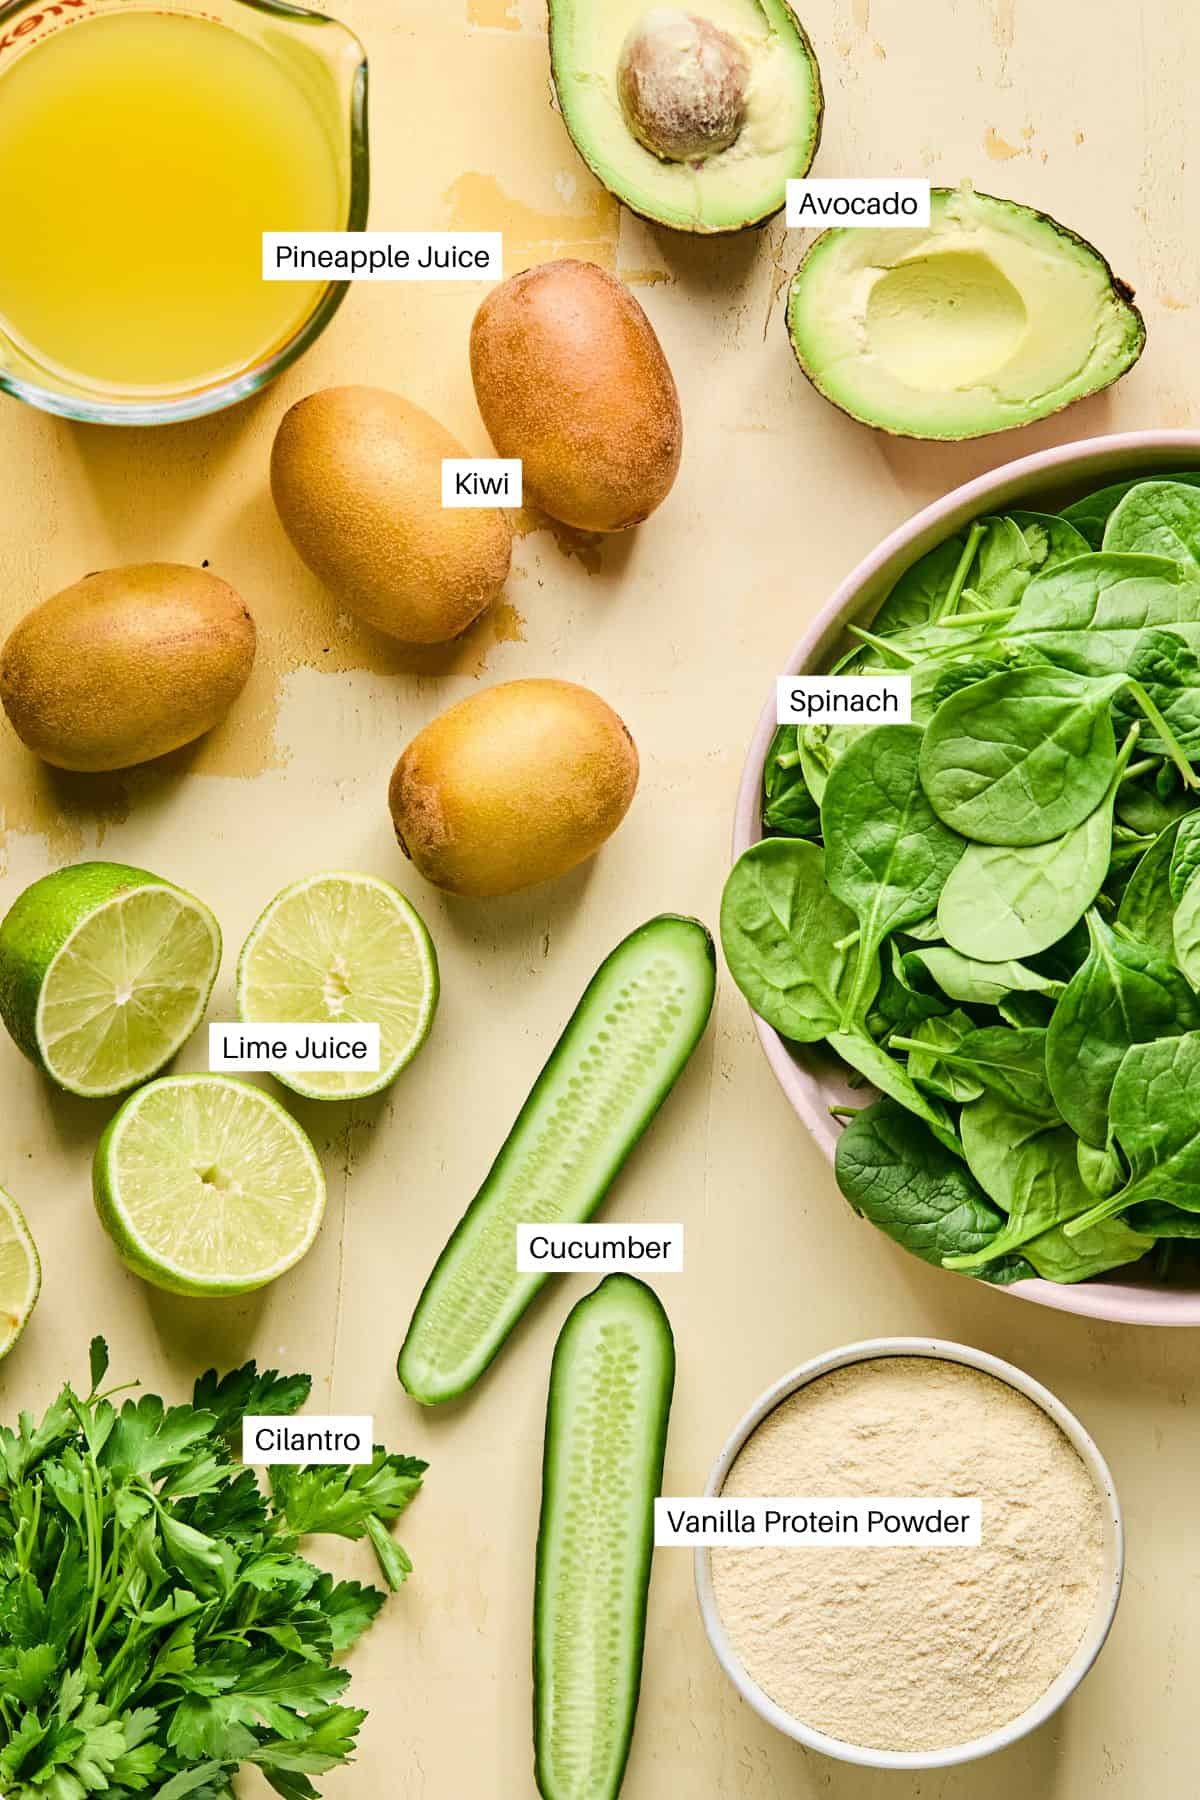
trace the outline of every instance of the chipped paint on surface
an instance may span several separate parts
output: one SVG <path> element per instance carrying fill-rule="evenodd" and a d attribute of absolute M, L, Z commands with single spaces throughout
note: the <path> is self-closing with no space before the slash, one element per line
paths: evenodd
<path fill-rule="evenodd" d="M 516 273 L 536 263 L 561 256 L 573 256 L 592 261 L 611 271 L 615 265 L 620 209 L 614 197 L 589 178 L 561 211 L 543 212 L 525 204 L 507 192 L 495 177 L 470 171 L 460 176 L 445 193 L 451 229 L 478 231 L 501 231 L 504 236 L 504 264 L 506 274 Z"/>

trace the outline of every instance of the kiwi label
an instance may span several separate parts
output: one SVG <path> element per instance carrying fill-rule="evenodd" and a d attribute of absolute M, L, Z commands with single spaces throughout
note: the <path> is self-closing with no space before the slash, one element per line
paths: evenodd
<path fill-rule="evenodd" d="M 442 462 L 442 506 L 452 508 L 477 507 L 521 507 L 523 498 L 523 466 L 520 459 L 481 458 L 445 458 Z"/>
<path fill-rule="evenodd" d="M 815 178 L 787 180 L 786 217 L 787 226 L 823 229 L 827 227 L 920 228 L 930 225 L 930 181 L 922 178 Z"/>

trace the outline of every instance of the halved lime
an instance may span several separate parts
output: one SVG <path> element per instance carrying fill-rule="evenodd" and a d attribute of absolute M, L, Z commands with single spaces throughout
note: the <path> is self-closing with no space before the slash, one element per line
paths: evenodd
<path fill-rule="evenodd" d="M 0 1189 L 0 1358 L 6 1356 L 21 1335 L 38 1298 L 41 1285 L 41 1267 L 36 1247 L 20 1210 L 4 1191 Z"/>
<path fill-rule="evenodd" d="M 214 916 L 198 899 L 151 873 L 119 864 L 92 862 L 64 868 L 32 884 L 18 898 L 0 925 L 0 1016 L 20 1048 L 63 1089 L 88 1098 L 123 1094 L 163 1069 L 201 1022 L 220 962 L 222 939 Z"/>
<path fill-rule="evenodd" d="M 374 1093 L 388 1086 L 424 1043 L 432 1024 L 439 993 L 438 963 L 428 931 L 407 898 L 388 883 L 370 875 L 340 872 L 311 876 L 284 889 L 264 911 L 243 947 L 237 973 L 237 1013 L 243 1023 L 312 1024 L 380 1024 L 382 1058 L 379 1071 L 279 1073 L 277 1079 L 310 1099 L 347 1099 Z"/>
<path fill-rule="evenodd" d="M 165 1077 L 142 1088 L 125 1102 L 101 1137 L 93 1166 L 96 1208 L 123 1261 L 140 1276 L 166 1290 L 196 1296 L 244 1294 L 266 1284 L 295 1264 L 311 1248 L 326 1205 L 322 1167 L 307 1136 L 280 1104 L 257 1087 L 220 1074 Z"/>

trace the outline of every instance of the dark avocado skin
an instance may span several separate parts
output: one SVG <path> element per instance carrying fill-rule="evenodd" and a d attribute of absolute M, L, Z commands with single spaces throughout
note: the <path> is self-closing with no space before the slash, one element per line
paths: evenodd
<path fill-rule="evenodd" d="M 786 202 L 786 195 L 763 211 L 727 225 L 707 227 L 689 227 L 667 220 L 637 205 L 609 184 L 584 145 L 574 136 L 562 104 L 560 86 L 565 77 L 556 53 L 554 25 L 555 0 L 548 0 L 548 9 L 551 77 L 556 105 L 576 149 L 596 178 L 630 212 L 646 221 L 686 235 L 708 237 L 727 236 L 764 225 L 781 212 Z M 778 0 L 791 23 L 801 51 L 807 58 L 813 74 L 815 106 L 815 119 L 810 156 L 803 169 L 796 170 L 793 178 L 800 178 L 807 173 L 819 150 L 825 113 L 825 98 L 818 60 L 811 39 L 788 0 Z M 594 0 L 599 5 L 605 0 Z"/>
<path fill-rule="evenodd" d="M 1020 206 L 1021 211 L 1040 221 L 1060 236 L 1083 248 L 1102 265 L 1110 285 L 1130 309 L 1137 323 L 1138 341 L 1136 352 L 1126 366 L 1096 384 L 1094 388 L 1019 422 L 1007 423 L 964 435 L 937 436 L 928 432 L 909 431 L 863 418 L 846 407 L 818 381 L 803 359 L 792 333 L 790 297 L 802 277 L 806 265 L 826 237 L 838 226 L 819 233 L 808 247 L 789 283 L 789 304 L 784 310 L 784 323 L 791 348 L 802 373 L 817 392 L 847 418 L 890 437 L 927 442 L 969 442 L 976 438 L 1022 429 L 1050 418 L 1112 385 L 1134 367 L 1145 349 L 1147 333 L 1144 317 L 1134 303 L 1135 289 L 1115 273 L 1110 263 L 1093 244 L 1046 212 L 981 190 L 975 190 L 979 198 L 1004 206 Z M 931 198 L 953 194 L 956 188 L 931 187 Z"/>

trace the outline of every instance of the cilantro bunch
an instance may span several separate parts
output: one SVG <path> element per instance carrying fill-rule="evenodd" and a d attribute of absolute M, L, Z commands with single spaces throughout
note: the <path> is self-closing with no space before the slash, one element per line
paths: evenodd
<path fill-rule="evenodd" d="M 66 1386 L 39 1423 L 23 1412 L 15 1431 L 0 1427 L 0 1793 L 8 1800 L 81 1800 L 153 1793 L 155 1800 L 233 1800 L 232 1778 L 242 1763 L 255 1764 L 283 1800 L 314 1800 L 312 1779 L 350 1758 L 364 1712 L 338 1704 L 349 1678 L 333 1659 L 350 1647 L 378 1613 L 384 1593 L 354 1581 L 337 1582 L 297 1553 L 300 1538 L 319 1533 L 371 1540 L 385 1580 L 396 1589 L 412 1566 L 386 1529 L 418 1492 L 426 1463 L 376 1450 L 371 1465 L 272 1468 L 269 1494 L 234 1458 L 231 1445 L 245 1413 L 290 1415 L 306 1402 L 310 1377 L 257 1371 L 253 1362 L 221 1379 L 211 1370 L 196 1382 L 192 1403 L 169 1408 L 155 1395 L 119 1404 L 99 1391 L 109 1360 L 100 1338 L 91 1347 L 91 1391 L 84 1400 Z"/>

